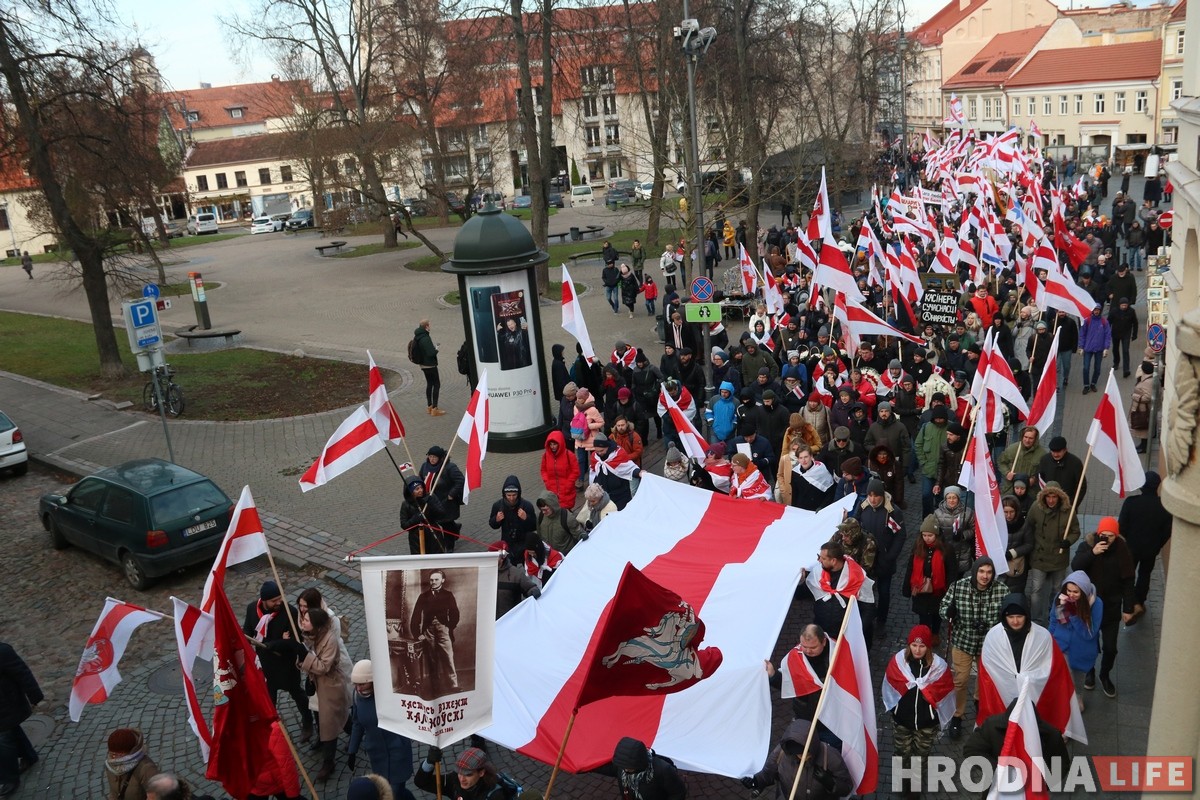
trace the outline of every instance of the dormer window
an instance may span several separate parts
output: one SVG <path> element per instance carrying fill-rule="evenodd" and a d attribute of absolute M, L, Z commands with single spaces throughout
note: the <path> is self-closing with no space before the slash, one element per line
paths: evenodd
<path fill-rule="evenodd" d="M 198 122 L 200 118 L 200 112 L 196 111 L 186 111 L 186 118 L 187 122 L 192 123 Z"/>
<path fill-rule="evenodd" d="M 243 108 L 238 107 L 229 109 L 230 116 L 235 119 L 241 119 L 243 116 Z"/>

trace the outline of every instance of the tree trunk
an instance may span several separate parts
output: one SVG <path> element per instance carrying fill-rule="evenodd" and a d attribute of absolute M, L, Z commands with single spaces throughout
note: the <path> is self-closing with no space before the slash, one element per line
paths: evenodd
<path fill-rule="evenodd" d="M 394 225 L 392 225 L 386 191 L 372 154 L 368 153 L 356 153 L 362 168 L 364 184 L 368 191 L 370 203 L 376 210 L 377 218 L 384 222 L 383 228 L 384 246 L 388 248 L 395 248 L 397 244 L 397 236 Z"/>
<path fill-rule="evenodd" d="M 121 377 L 125 372 L 118 348 L 109 304 L 102 250 L 97 241 L 86 233 L 72 215 L 60 183 L 53 169 L 53 160 L 49 145 L 42 135 L 31 99 L 27 94 L 20 66 L 12 51 L 11 40 L 13 33 L 0 16 L 0 71 L 9 89 L 9 100 L 19 122 L 21 134 L 26 138 L 29 171 L 41 187 L 53 219 L 68 246 L 73 250 L 80 263 L 83 284 L 92 320 L 102 374 L 109 378 Z"/>
<path fill-rule="evenodd" d="M 548 189 L 541 149 L 543 139 L 539 131 L 528 51 L 528 37 L 524 27 L 522 11 L 522 0 L 510 0 L 511 18 L 514 36 L 514 47 L 521 88 L 521 94 L 518 111 L 522 126 L 522 140 L 527 156 L 527 165 L 531 194 L 531 232 L 536 246 L 544 247 L 547 241 L 548 211 L 546 204 Z M 548 285 L 548 262 L 537 269 L 536 280 L 539 295 L 544 294 Z M 543 75 L 553 68 L 546 54 Z M 543 54 L 548 53 L 549 41 L 543 43 Z M 548 81 L 542 87 L 543 92 L 550 92 Z M 543 31 L 550 21 L 543 18 Z M 546 125 L 549 130 L 550 122 L 548 116 Z M 550 0 L 544 0 L 547 6 Z"/>

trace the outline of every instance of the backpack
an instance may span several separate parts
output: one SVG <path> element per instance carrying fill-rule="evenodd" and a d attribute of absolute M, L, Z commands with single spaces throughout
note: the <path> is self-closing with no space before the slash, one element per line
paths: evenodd
<path fill-rule="evenodd" d="M 469 375 L 470 358 L 466 342 L 464 342 L 457 352 L 456 360 L 458 373 L 462 375 Z"/>
<path fill-rule="evenodd" d="M 415 337 L 410 340 L 407 346 L 407 356 L 410 362 L 416 365 L 421 365 Z"/>
<path fill-rule="evenodd" d="M 494 797 L 499 797 L 511 799 L 517 797 L 523 792 L 523 788 L 517 781 L 507 774 L 500 771 L 497 775 L 497 781 L 495 786 L 486 796 L 487 800 L 491 800 Z"/>

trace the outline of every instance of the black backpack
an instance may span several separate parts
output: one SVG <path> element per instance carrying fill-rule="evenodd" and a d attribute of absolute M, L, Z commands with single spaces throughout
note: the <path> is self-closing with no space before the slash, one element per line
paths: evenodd
<path fill-rule="evenodd" d="M 465 376 L 469 374 L 470 358 L 467 343 L 464 341 L 457 353 L 456 359 L 458 373 Z"/>
<path fill-rule="evenodd" d="M 421 363 L 418 352 L 416 339 L 414 338 L 410 340 L 407 346 L 407 356 L 410 362 L 416 365 L 420 365 Z"/>

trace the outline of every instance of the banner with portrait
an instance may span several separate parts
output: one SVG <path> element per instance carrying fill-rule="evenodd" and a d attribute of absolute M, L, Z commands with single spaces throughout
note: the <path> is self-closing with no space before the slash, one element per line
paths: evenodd
<path fill-rule="evenodd" d="M 415 556 L 364 557 L 360 559 L 369 648 L 374 672 L 374 692 L 380 726 L 428 745 L 446 746 L 488 726 L 492 720 L 495 617 L 498 569 L 495 552 Z"/>

